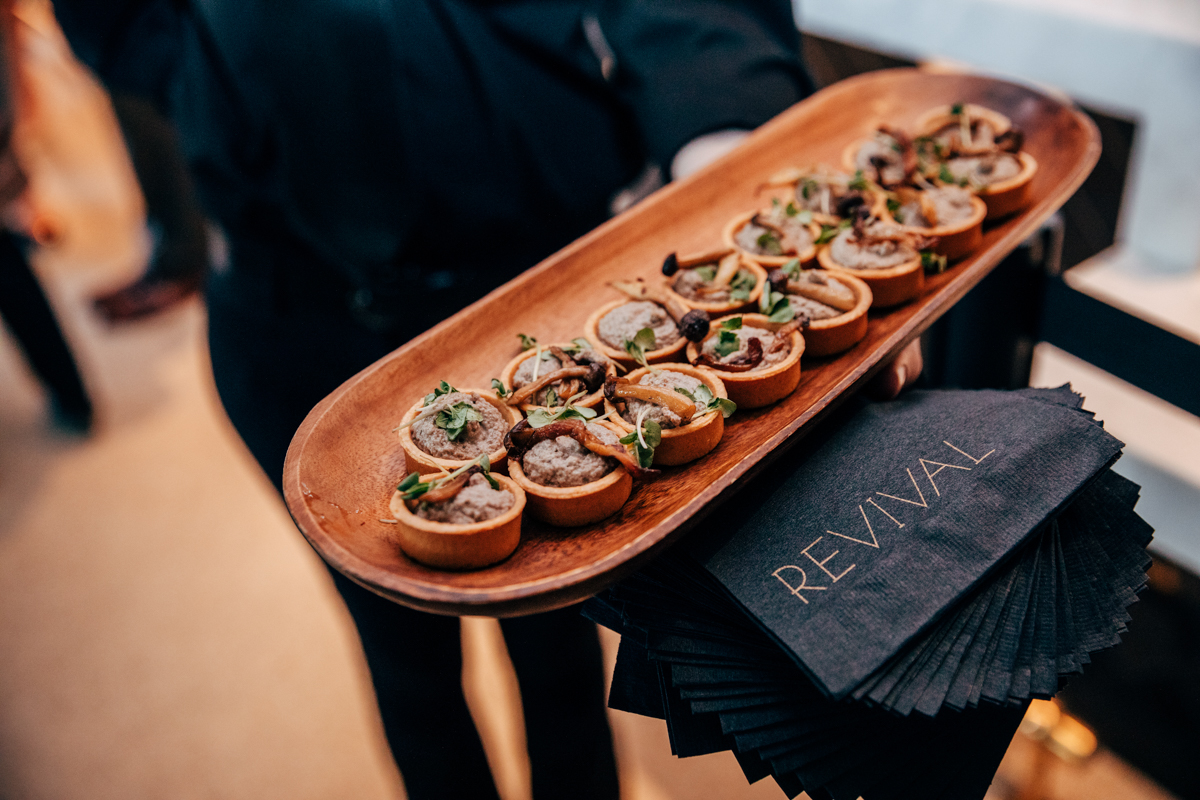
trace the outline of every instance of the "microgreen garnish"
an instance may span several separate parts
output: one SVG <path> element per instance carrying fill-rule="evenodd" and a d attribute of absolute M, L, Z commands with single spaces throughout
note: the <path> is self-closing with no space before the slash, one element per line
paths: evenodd
<path fill-rule="evenodd" d="M 901 205 L 898 199 L 890 197 L 886 201 L 886 206 L 888 211 L 895 220 L 900 221 L 899 210 L 900 212 Z"/>
<path fill-rule="evenodd" d="M 521 351 L 524 352 L 537 346 L 537 339 L 520 332 L 518 336 L 521 342 Z"/>
<path fill-rule="evenodd" d="M 790 280 L 798 280 L 801 269 L 801 264 L 799 259 L 791 259 L 780 267 Z"/>
<path fill-rule="evenodd" d="M 813 212 L 807 208 L 799 212 L 796 216 L 797 221 L 802 224 L 807 225 L 811 223 L 813 219 Z"/>
<path fill-rule="evenodd" d="M 938 175 L 938 179 L 944 183 L 949 184 L 955 184 L 957 182 L 947 165 L 943 163 L 940 167 Z"/>
<path fill-rule="evenodd" d="M 818 245 L 824 244 L 834 239 L 840 231 L 839 226 L 823 225 L 822 224 L 820 233 L 814 243 Z"/>
<path fill-rule="evenodd" d="M 964 104 L 960 102 L 952 105 L 950 112 L 952 116 L 958 116 L 962 115 L 964 108 Z"/>
<path fill-rule="evenodd" d="M 434 421 L 435 426 L 443 429 L 450 441 L 458 441 L 465 433 L 470 422 L 479 422 L 483 420 L 483 416 L 481 412 L 468 402 L 459 401 L 438 412 Z"/>
<path fill-rule="evenodd" d="M 767 255 L 780 255 L 783 253 L 782 246 L 777 236 L 773 231 L 766 230 L 757 237 L 756 242 L 757 246 Z"/>
<path fill-rule="evenodd" d="M 569 399 L 562 407 L 551 410 L 550 408 L 538 408 L 533 410 L 528 414 L 527 419 L 530 425 L 535 428 L 539 428 L 557 421 L 569 419 L 580 419 L 586 421 L 595 418 L 597 413 L 594 409 L 583 407 L 577 407 L 572 403 L 586 394 L 582 392 Z"/>
<path fill-rule="evenodd" d="M 715 279 L 717 271 L 717 267 L 713 265 L 709 265 L 695 268 L 695 272 L 701 279 L 704 283 L 710 283 Z"/>
<path fill-rule="evenodd" d="M 786 294 L 775 292 L 766 286 L 761 297 L 759 307 L 762 314 L 767 315 L 769 321 L 773 323 L 784 323 L 789 322 L 794 318 L 795 312 Z"/>
<path fill-rule="evenodd" d="M 510 393 L 499 379 L 493 378 L 491 381 L 491 385 L 498 398 L 505 399 Z"/>
<path fill-rule="evenodd" d="M 784 209 L 786 216 L 791 217 L 795 217 L 799 213 L 799 209 L 797 207 L 793 202 L 789 201 Z"/>
<path fill-rule="evenodd" d="M 931 251 L 926 250 L 921 252 L 921 260 L 923 268 L 927 274 L 942 274 L 947 269 L 948 261 L 944 255 L 939 255 Z"/>
<path fill-rule="evenodd" d="M 560 405 L 560 399 L 556 391 L 552 388 L 547 390 L 545 406 L 552 408 Z"/>
<path fill-rule="evenodd" d="M 721 328 L 728 331 L 737 330 L 743 327 L 743 318 L 739 316 L 740 317 L 733 317 L 726 320 L 721 323 Z"/>
<path fill-rule="evenodd" d="M 815 192 L 819 187 L 816 181 L 811 178 L 805 178 L 801 185 L 801 196 L 806 200 L 810 198 L 813 192 Z"/>
<path fill-rule="evenodd" d="M 478 459 L 456 470 L 445 477 L 430 481 L 422 482 L 418 473 L 412 472 L 398 484 L 397 491 L 402 492 L 402 499 L 406 501 L 416 500 L 429 491 L 450 481 L 475 466 L 480 466 L 483 475 L 493 490 L 500 490 L 499 482 L 490 474 L 490 460 L 487 454 L 482 454 Z"/>
<path fill-rule="evenodd" d="M 561 348 L 565 352 L 573 355 L 578 353 L 585 349 L 592 349 L 591 343 L 585 338 L 579 337 L 571 340 L 571 343 Z"/>
<path fill-rule="evenodd" d="M 736 403 L 726 398 L 720 398 L 715 396 L 706 384 L 701 384 L 693 391 L 686 390 L 681 387 L 676 387 L 675 391 L 685 396 L 698 406 L 697 416 L 715 410 L 719 410 L 724 418 L 731 416 L 736 410 Z"/>
<path fill-rule="evenodd" d="M 757 284 L 757 280 L 753 274 L 744 270 L 740 270 L 730 284 L 730 297 L 734 300 L 746 301 Z"/>
<path fill-rule="evenodd" d="M 433 403 L 436 399 L 444 395 L 457 392 L 458 390 L 443 380 L 435 390 L 429 394 L 425 396 L 423 406 L 428 406 Z"/>
<path fill-rule="evenodd" d="M 861 191 L 869 190 L 870 186 L 862 170 L 860 169 L 855 172 L 853 177 L 848 183 L 848 188 L 852 190 Z"/>
<path fill-rule="evenodd" d="M 632 445 L 640 465 L 644 468 L 650 468 L 653 463 L 654 452 L 661 442 L 661 427 L 659 423 L 653 420 L 646 420 L 645 416 L 652 406 L 646 405 L 639 414 L 635 426 L 635 430 L 619 439 L 620 443 L 627 445 Z"/>
<path fill-rule="evenodd" d="M 646 353 L 652 351 L 656 348 L 656 337 L 652 328 L 646 327 L 638 331 L 634 338 L 624 342 L 624 349 L 639 364 L 644 367 L 649 367 L 646 357 Z"/>
<path fill-rule="evenodd" d="M 741 349 L 741 344 L 738 335 L 732 330 L 721 330 L 718 335 L 718 341 L 714 346 L 714 350 L 720 358 L 724 358 Z"/>

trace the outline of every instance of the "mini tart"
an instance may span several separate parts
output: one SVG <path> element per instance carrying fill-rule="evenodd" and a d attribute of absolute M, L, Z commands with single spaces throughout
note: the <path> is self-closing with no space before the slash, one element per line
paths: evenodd
<path fill-rule="evenodd" d="M 440 458 L 427 453 L 419 448 L 414 441 L 411 434 L 411 426 L 406 426 L 399 429 L 398 434 L 406 458 L 406 473 L 418 472 L 422 474 L 443 471 L 450 472 L 475 461 L 475 459 L 459 460 Z M 510 428 L 522 419 L 520 412 L 508 406 L 501 400 L 495 397 L 494 392 L 474 389 L 460 389 L 459 391 L 466 394 L 475 393 L 497 408 Z M 492 471 L 503 470 L 506 460 L 506 452 L 502 447 L 488 454 Z M 409 409 L 401 420 L 401 425 L 407 423 L 418 415 L 424 408 L 422 399 Z"/>
<path fill-rule="evenodd" d="M 866 337 L 868 322 L 867 311 L 872 305 L 874 298 L 871 287 L 866 282 L 847 270 L 840 270 L 836 277 L 851 289 L 856 295 L 857 301 L 855 307 L 838 316 L 827 319 L 813 321 L 803 332 L 806 345 L 805 355 L 815 357 L 834 355 L 849 349 Z"/>
<path fill-rule="evenodd" d="M 757 306 L 768 277 L 766 269 L 759 263 L 751 258 L 743 251 L 739 251 L 741 257 L 739 267 L 753 274 L 756 280 L 756 284 L 746 301 L 731 300 L 724 302 L 703 302 L 690 299 L 678 294 L 673 287 L 674 281 L 679 273 L 666 279 L 664 289 L 681 303 L 689 308 L 703 310 L 711 315 L 728 314 L 739 309 Z"/>
<path fill-rule="evenodd" d="M 625 367 L 633 367 L 638 363 L 627 352 L 610 347 L 600 339 L 598 329 L 600 320 L 609 312 L 625 304 L 638 301 L 626 298 L 603 305 L 590 316 L 585 325 L 585 336 L 597 352 Z M 645 353 L 648 363 L 659 363 L 679 359 L 687 343 L 686 339 L 681 335 L 675 342 L 667 347 Z"/>
<path fill-rule="evenodd" d="M 930 109 L 922 114 L 916 121 L 915 128 L 918 137 L 931 136 L 951 124 L 958 124 L 958 118 L 952 114 L 952 105 L 948 104 Z M 1006 133 L 1012 128 L 1011 120 L 1004 115 L 989 108 L 973 104 L 965 104 L 964 109 L 972 121 L 977 120 L 986 122 L 990 124 L 996 136 Z"/>
<path fill-rule="evenodd" d="M 945 257 L 950 261 L 956 261 L 968 255 L 982 244 L 982 224 L 988 212 L 987 204 L 978 196 L 971 197 L 972 213 L 968 218 L 952 224 L 930 228 L 900 225 L 902 229 L 915 232 L 930 237 L 937 237 L 938 241 L 933 248 L 936 253 Z"/>
<path fill-rule="evenodd" d="M 801 356 L 805 353 L 806 339 L 798 330 L 791 334 L 791 349 L 787 357 L 779 363 L 765 369 L 747 372 L 729 372 L 705 366 L 696 367 L 714 373 L 723 383 L 730 399 L 736 403 L 739 409 L 760 408 L 779 401 L 796 389 L 801 378 Z M 770 322 L 766 315 L 752 313 L 731 315 L 713 321 L 706 341 L 720 332 L 720 323 L 726 319 L 740 317 L 746 326 L 776 331 L 783 324 Z M 699 357 L 704 342 L 693 343 L 687 346 L 687 359 L 694 364 Z"/>
<path fill-rule="evenodd" d="M 660 444 L 654 455 L 654 466 L 675 466 L 699 459 L 717 447 L 724 433 L 724 418 L 720 411 L 715 410 L 678 428 L 663 430 Z M 706 384 L 715 397 L 729 398 L 723 380 L 712 372 L 687 364 L 665 364 L 657 369 L 675 371 L 689 375 Z M 605 411 L 622 436 L 634 431 L 634 426 L 625 421 L 610 402 L 605 400 Z M 627 377 L 634 383 L 650 371 L 644 368 L 631 371 Z"/>
<path fill-rule="evenodd" d="M 390 502 L 390 510 L 397 522 L 396 532 L 399 548 L 413 560 L 438 569 L 455 570 L 479 569 L 498 562 L 508 557 L 518 546 L 520 539 L 521 516 L 526 504 L 526 496 L 520 485 L 506 476 L 493 473 L 492 477 L 515 498 L 512 507 L 496 517 L 482 522 L 467 524 L 454 524 L 423 519 L 409 510 L 398 491 L 393 492 Z M 422 481 L 445 477 L 441 473 L 433 475 L 422 475 Z"/>
<path fill-rule="evenodd" d="M 1016 154 L 1021 164 L 1021 171 L 1012 178 L 991 184 L 979 190 L 978 195 L 987 207 L 986 220 L 992 220 L 1008 216 L 1027 207 L 1031 201 L 1030 186 L 1039 166 L 1035 158 L 1024 150 Z"/>
<path fill-rule="evenodd" d="M 525 474 L 519 459 L 513 459 L 508 468 L 512 480 L 524 490 L 530 515 L 553 526 L 576 527 L 598 522 L 616 513 L 627 501 L 632 491 L 633 481 L 626 469 L 619 464 L 614 470 L 598 480 L 572 487 L 554 487 L 541 485 L 530 480 Z M 604 421 L 596 424 L 602 425 L 620 436 L 628 432 Z"/>
<path fill-rule="evenodd" d="M 522 352 L 507 364 L 501 374 L 500 379 L 507 391 L 513 391 L 513 382 L 517 371 L 523 362 L 537 353 L 538 349 L 536 347 Z M 603 391 L 601 389 L 589 394 L 572 405 L 576 407 L 585 407 L 594 408 L 600 406 L 603 401 Z M 519 407 L 521 411 L 526 413 L 542 406 L 526 402 Z M 558 343 L 552 345 L 560 348 L 575 347 L 574 343 Z M 549 346 L 541 348 L 544 353 Z M 562 398 L 565 403 L 566 398 Z"/>
<path fill-rule="evenodd" d="M 915 258 L 894 267 L 879 269 L 869 269 L 846 267 L 833 260 L 830 245 L 825 245 L 819 250 L 818 257 L 819 264 L 839 277 L 846 276 L 860 280 L 869 287 L 872 308 L 886 308 L 907 302 L 919 296 L 924 288 L 924 271 L 919 253 Z M 810 345 L 809 355 L 817 355 Z"/>
<path fill-rule="evenodd" d="M 727 247 L 734 248 L 743 255 L 744 260 L 749 260 L 768 267 L 777 267 L 787 263 L 794 259 L 798 259 L 802 265 L 809 263 L 815 258 L 817 249 L 815 241 L 820 236 L 820 226 L 815 223 L 811 223 L 807 226 L 814 242 L 808 249 L 795 255 L 784 255 L 780 256 L 760 255 L 747 252 L 736 244 L 735 237 L 738 231 L 750 221 L 760 211 L 752 211 L 737 216 L 728 223 L 723 232 L 723 240 Z"/>

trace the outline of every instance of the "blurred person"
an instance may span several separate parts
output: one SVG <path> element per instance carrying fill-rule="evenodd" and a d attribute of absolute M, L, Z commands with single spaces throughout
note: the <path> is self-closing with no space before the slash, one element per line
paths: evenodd
<path fill-rule="evenodd" d="M 278 489 L 290 438 L 310 409 L 345 379 L 583 234 L 667 178 L 693 170 L 736 144 L 743 135 L 810 93 L 812 86 L 799 58 L 799 36 L 787 0 L 395 0 L 370 4 L 348 0 L 280 4 L 226 0 L 197 0 L 183 19 L 182 62 L 173 113 L 201 200 L 229 242 L 229 263 L 211 274 L 207 285 L 213 370 L 222 403 L 244 441 Z M 388 740 L 411 798 L 497 796 L 462 690 L 459 620 L 417 612 L 380 597 L 330 571 L 359 631 Z M 604 704 L 602 667 L 596 627 L 569 609 L 500 622 L 522 693 L 534 797 L 617 798 L 617 776 Z M 888 372 L 896 392 L 907 381 L 904 368 Z M 908 361 L 908 380 L 920 370 Z"/>
<path fill-rule="evenodd" d="M 49 394 L 53 419 L 61 429 L 74 433 L 87 433 L 92 427 L 94 411 L 76 363 L 51 306 L 28 260 L 33 243 L 27 233 L 50 238 L 47 221 L 38 219 L 35 187 L 30 186 L 21 162 L 27 160 L 29 154 L 19 152 L 19 143 L 28 143 L 28 130 L 32 117 L 36 115 L 39 84 L 47 54 L 34 29 L 14 15 L 13 2 L 0 3 L 0 57 L 4 73 L 0 83 L 0 206 L 4 222 L 0 234 L 0 315 L 25 355 L 30 367 Z"/>

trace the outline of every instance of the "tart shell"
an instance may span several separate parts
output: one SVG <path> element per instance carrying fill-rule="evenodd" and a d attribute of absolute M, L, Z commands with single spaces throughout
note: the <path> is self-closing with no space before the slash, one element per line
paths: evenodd
<path fill-rule="evenodd" d="M 857 300 L 855 307 L 836 317 L 814 321 L 803 332 L 806 344 L 805 355 L 816 357 L 833 355 L 849 349 L 866 337 L 868 324 L 867 312 L 874 300 L 872 289 L 865 281 L 846 271 L 839 271 L 837 279 L 844 282 L 856 294 Z"/>
<path fill-rule="evenodd" d="M 987 207 L 986 219 L 991 220 L 1008 216 L 1027 207 L 1031 201 L 1030 188 L 1033 179 L 1038 169 L 1038 164 L 1035 158 L 1027 152 L 1022 151 L 1016 155 L 1021 163 L 1022 168 L 1019 174 L 1008 180 L 995 183 L 979 191 L 979 196 Z"/>
<path fill-rule="evenodd" d="M 411 512 L 402 499 L 399 491 L 394 492 L 390 501 L 390 510 L 397 521 L 396 530 L 397 542 L 401 550 L 412 559 L 428 566 L 450 570 L 467 570 L 485 567 L 507 558 L 519 546 L 521 517 L 526 504 L 526 496 L 520 485 L 506 476 L 493 474 L 498 483 L 513 495 L 514 502 L 512 507 L 495 518 L 472 524 L 453 524 L 424 519 Z M 438 475 L 425 475 L 422 480 L 438 478 Z"/>
<path fill-rule="evenodd" d="M 514 459 L 508 467 L 511 479 L 525 491 L 529 514 L 549 524 L 562 527 L 576 527 L 598 522 L 616 513 L 627 501 L 632 491 L 633 481 L 627 470 L 619 465 L 612 471 L 598 480 L 574 487 L 551 487 L 535 483 L 526 476 L 519 460 Z M 613 425 L 605 425 L 619 435 L 626 433 Z"/>
<path fill-rule="evenodd" d="M 971 197 L 972 213 L 970 217 L 955 224 L 930 228 L 911 226 L 900 226 L 906 230 L 913 231 L 929 237 L 938 237 L 938 242 L 932 249 L 940 255 L 944 256 L 950 261 L 956 261 L 968 255 L 982 244 L 982 223 L 988 212 L 987 204 L 978 196 Z"/>
<path fill-rule="evenodd" d="M 522 363 L 537 353 L 537 348 L 532 348 L 519 354 L 506 365 L 500 376 L 500 380 L 508 391 L 513 391 L 513 382 L 516 374 Z M 600 406 L 603 401 L 602 388 L 584 397 L 573 405 L 577 407 L 585 407 L 594 408 Z M 535 409 L 543 407 L 532 403 L 527 403 L 519 406 L 521 411 L 527 413 Z M 552 345 L 561 348 L 575 345 L 572 343 L 556 343 Z M 563 398 L 564 401 L 569 398 Z"/>
<path fill-rule="evenodd" d="M 417 446 L 411 435 L 411 426 L 406 426 L 399 429 L 398 434 L 406 461 L 406 473 L 417 472 L 423 474 L 443 471 L 449 472 L 471 463 L 476 459 L 461 460 L 445 459 L 426 453 Z M 494 392 L 474 389 L 458 390 L 468 394 L 473 393 L 479 395 L 498 409 L 502 417 L 510 428 L 522 419 L 520 412 L 508 406 L 501 400 L 495 397 Z M 506 450 L 502 447 L 488 454 L 492 471 L 503 471 L 506 465 Z M 401 421 L 402 425 L 416 417 L 424 408 L 421 400 L 408 410 Z"/>
<path fill-rule="evenodd" d="M 945 105 L 930 109 L 922 114 L 916 121 L 915 128 L 918 137 L 923 136 L 930 136 L 948 125 L 957 123 L 957 118 L 951 113 L 952 105 Z M 973 104 L 966 104 L 964 108 L 973 120 L 980 120 L 988 122 L 996 135 L 1001 135 L 1011 129 L 1012 125 L 1011 120 L 1006 116 L 989 108 Z"/>
<path fill-rule="evenodd" d="M 654 455 L 654 466 L 675 466 L 693 461 L 712 451 L 719 443 L 724 433 L 724 418 L 719 411 L 712 411 L 702 417 L 679 428 L 663 430 L 660 444 Z M 706 384 L 716 397 L 729 398 L 723 380 L 711 372 L 686 364 L 664 364 L 659 369 L 680 372 L 696 378 Z M 623 435 L 634 431 L 634 427 L 618 414 L 616 408 L 606 399 L 605 410 L 613 424 L 618 427 Z M 629 372 L 628 378 L 635 383 L 650 370 L 643 368 Z"/>
<path fill-rule="evenodd" d="M 724 371 L 706 366 L 696 367 L 716 374 L 724 384 L 729 397 L 741 409 L 760 408 L 779 401 L 793 392 L 799 384 L 801 373 L 801 357 L 805 351 L 806 338 L 797 330 L 791 334 L 791 351 L 783 361 L 766 369 L 741 373 Z M 714 321 L 705 341 L 720 332 L 720 323 L 726 319 L 740 317 L 745 325 L 772 330 L 780 328 L 782 324 L 770 322 L 766 315 L 752 314 L 731 315 Z M 688 361 L 695 365 L 704 343 L 689 343 L 687 350 Z"/>
<path fill-rule="evenodd" d="M 924 273 L 920 256 L 897 266 L 883 269 L 861 269 L 844 266 L 833 260 L 829 245 L 821 248 L 818 254 L 818 260 L 821 266 L 840 276 L 847 276 L 857 279 L 868 285 L 872 299 L 870 307 L 877 308 L 885 308 L 905 303 L 919 296 L 924 288 Z"/>
<path fill-rule="evenodd" d="M 736 233 L 760 211 L 751 211 L 737 216 L 728 223 L 723 232 L 723 240 L 727 246 L 735 249 L 742 254 L 744 259 L 755 262 L 766 267 L 776 267 L 784 265 L 794 259 L 798 259 L 802 265 L 810 263 L 816 256 L 817 246 L 814 241 L 820 236 L 820 227 L 814 223 L 809 223 L 808 228 L 814 243 L 806 250 L 794 256 L 785 255 L 779 256 L 759 255 L 747 252 L 736 244 L 735 239 Z"/>
<path fill-rule="evenodd" d="M 611 360 L 628 367 L 636 366 L 637 362 L 624 350 L 618 350 L 604 343 L 599 337 L 598 328 L 599 322 L 606 314 L 622 305 L 636 301 L 626 297 L 601 306 L 588 319 L 585 326 L 585 336 L 591 343 L 594 349 Z M 679 359 L 688 341 L 681 335 L 678 340 L 668 347 L 646 353 L 646 358 L 649 363 L 658 363 Z"/>
<path fill-rule="evenodd" d="M 768 278 L 766 268 L 739 249 L 740 259 L 740 266 L 755 275 L 756 283 L 747 300 L 743 301 L 732 300 L 724 302 L 703 302 L 690 299 L 674 291 L 673 284 L 679 273 L 666 279 L 664 288 L 672 296 L 689 308 L 703 310 L 711 315 L 728 314 L 744 308 L 756 307 L 758 303 Z"/>

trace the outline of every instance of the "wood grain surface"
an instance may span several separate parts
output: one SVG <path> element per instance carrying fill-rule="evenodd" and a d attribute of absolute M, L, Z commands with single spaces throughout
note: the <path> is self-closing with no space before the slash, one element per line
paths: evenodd
<path fill-rule="evenodd" d="M 294 520 L 319 554 L 348 577 L 396 602 L 437 613 L 514 616 L 560 607 L 585 598 L 643 564 L 804 433 L 806 427 L 863 384 L 885 362 L 947 310 L 1069 198 L 1093 167 L 1100 153 L 1099 137 L 1090 120 L 1078 111 L 1028 87 L 977 76 L 937 74 L 902 68 L 871 73 L 838 83 L 796 105 L 756 131 L 743 146 L 705 170 L 665 188 L 348 380 L 310 412 L 293 439 L 284 468 L 285 497 Z M 517 335 L 521 331 L 549 343 L 581 336 L 586 319 L 597 306 L 618 297 L 606 280 L 655 275 L 666 253 L 720 248 L 722 229 L 732 217 L 767 201 L 761 184 L 783 167 L 838 163 L 842 148 L 884 123 L 908 127 L 929 107 L 963 101 L 975 102 L 1007 114 L 1026 134 L 1026 147 L 1041 164 L 1032 186 L 1032 205 L 1021 214 L 986 228 L 982 248 L 943 275 L 930 278 L 918 300 L 871 316 L 866 339 L 836 358 L 806 359 L 799 389 L 775 406 L 733 415 L 719 447 L 697 463 L 670 469 L 662 480 L 638 487 L 622 510 L 601 524 L 579 529 L 553 528 L 527 518 L 518 550 L 502 563 L 473 572 L 442 572 L 411 562 L 396 546 L 387 503 L 404 470 L 404 457 L 394 430 L 405 410 L 443 379 L 457 386 L 488 386 L 519 349 Z"/>

